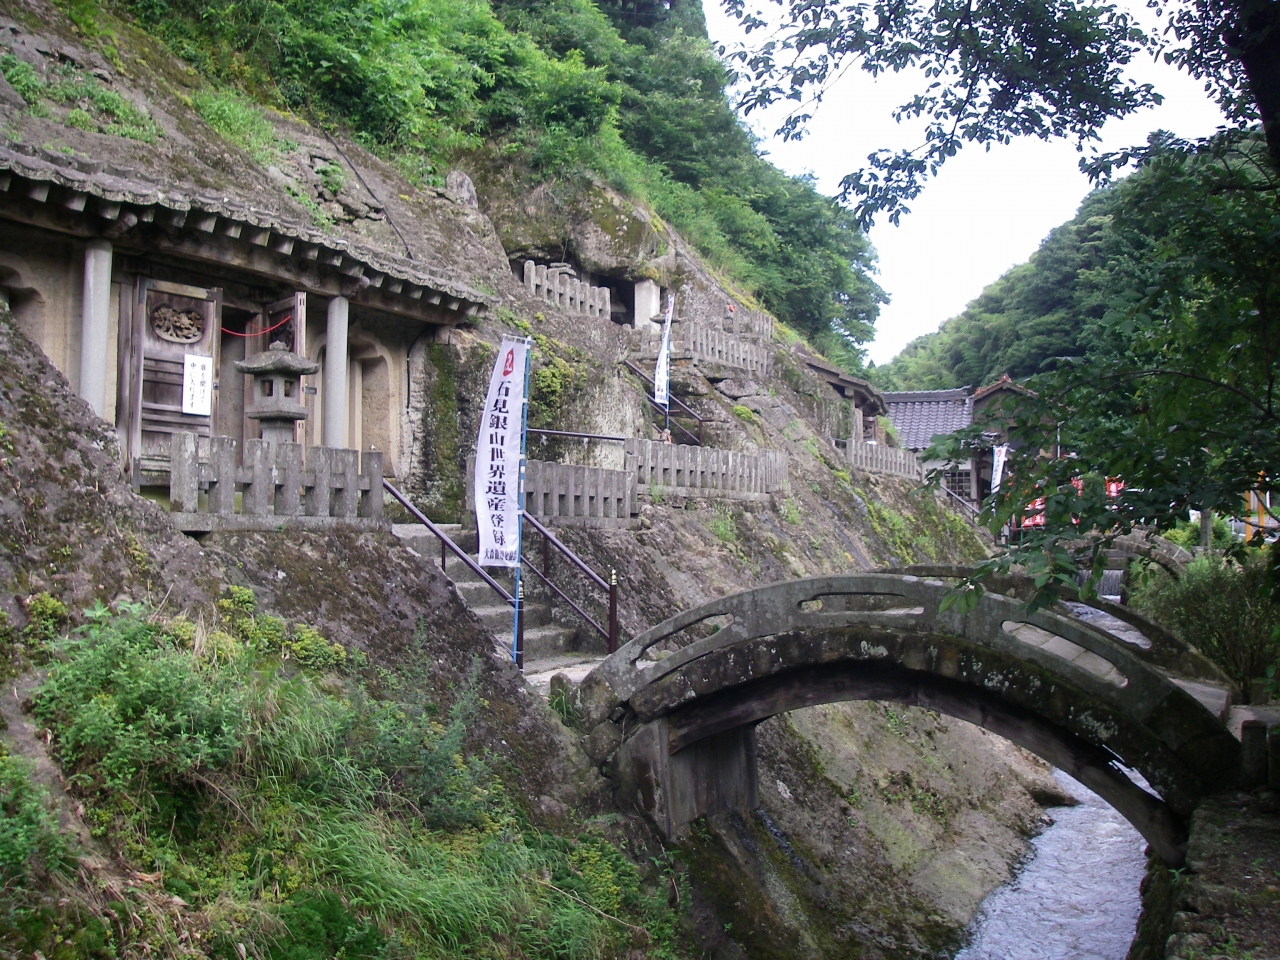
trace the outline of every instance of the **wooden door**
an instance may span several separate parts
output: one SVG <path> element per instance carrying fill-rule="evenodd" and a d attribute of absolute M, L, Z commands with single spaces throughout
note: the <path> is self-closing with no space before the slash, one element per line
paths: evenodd
<path fill-rule="evenodd" d="M 137 391 L 135 398 L 137 441 L 134 447 L 143 470 L 167 467 L 172 435 L 183 430 L 205 437 L 210 436 L 217 393 L 214 388 L 221 316 L 221 290 L 143 279 L 137 289 L 134 345 L 138 348 Z"/>

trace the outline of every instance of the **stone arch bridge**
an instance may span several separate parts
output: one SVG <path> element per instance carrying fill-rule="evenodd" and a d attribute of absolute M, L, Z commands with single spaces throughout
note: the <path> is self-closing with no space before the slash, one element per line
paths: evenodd
<path fill-rule="evenodd" d="M 598 666 L 578 687 L 579 704 L 588 727 L 587 751 L 608 767 L 620 800 L 635 804 L 671 837 L 700 816 L 758 805 L 754 725 L 768 718 L 797 708 L 842 700 L 874 699 L 920 706 L 980 725 L 1032 751 L 1098 792 L 1135 826 L 1165 863 L 1179 865 L 1185 854 L 1187 818 L 1203 798 L 1237 782 L 1241 747 L 1225 726 L 1225 679 L 1208 661 L 1160 628 L 1115 604 L 1064 604 L 1029 614 L 1015 581 L 991 588 L 967 614 L 942 606 L 962 568 L 911 568 L 905 573 L 872 573 L 790 581 L 726 596 L 677 615 L 639 635 Z M 1139 770 L 1152 789 L 1143 789 L 1124 770 Z"/>

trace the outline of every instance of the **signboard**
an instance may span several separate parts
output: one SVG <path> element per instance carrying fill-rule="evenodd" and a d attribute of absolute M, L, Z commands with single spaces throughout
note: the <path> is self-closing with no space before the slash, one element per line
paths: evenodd
<path fill-rule="evenodd" d="M 994 446 L 992 450 L 993 462 L 991 489 L 993 494 L 999 491 L 1002 482 L 1005 465 L 1009 448 L 1007 444 Z"/>
<path fill-rule="evenodd" d="M 654 381 L 654 402 L 665 407 L 669 404 L 669 369 L 670 331 L 673 313 L 674 295 L 669 295 L 665 314 L 661 341 L 655 368 Z"/>
<path fill-rule="evenodd" d="M 475 458 L 474 493 L 479 539 L 479 563 L 483 566 L 520 567 L 520 515 L 523 498 L 522 457 L 528 340 L 503 337 L 492 373 L 481 417 Z"/>
<path fill-rule="evenodd" d="M 185 353 L 184 358 L 182 404 L 182 414 L 210 416 L 212 412 L 213 380 L 213 357 Z"/>

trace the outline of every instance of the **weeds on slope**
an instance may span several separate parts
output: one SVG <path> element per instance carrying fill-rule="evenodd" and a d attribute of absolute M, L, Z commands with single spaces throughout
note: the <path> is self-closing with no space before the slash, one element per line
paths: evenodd
<path fill-rule="evenodd" d="M 249 591 L 232 591 L 213 629 L 181 619 L 158 623 L 143 607 L 95 611 L 86 626 L 49 644 L 49 677 L 33 696 L 33 716 L 50 731 L 52 748 L 96 838 L 125 862 L 129 889 L 76 876 L 65 839 L 52 840 L 47 802 L 25 784 L 23 767 L 6 765 L 0 778 L 0 854 L 7 872 L 28 848 L 30 869 L 0 889 L 0 912 L 13 920 L 0 935 L 0 952 L 56 949 L 57 956 L 192 955 L 270 960 L 421 957 L 590 958 L 641 948 L 650 956 L 676 956 L 677 923 L 661 891 L 645 892 L 635 867 L 604 839 L 561 839 L 531 828 L 482 755 L 465 753 L 467 731 L 482 707 L 475 668 L 447 714 L 421 696 L 379 700 L 359 679 L 359 657 L 304 627 L 255 613 Z M 82 889 L 75 923 L 95 936 L 68 939 L 67 899 L 31 894 L 42 885 Z"/>

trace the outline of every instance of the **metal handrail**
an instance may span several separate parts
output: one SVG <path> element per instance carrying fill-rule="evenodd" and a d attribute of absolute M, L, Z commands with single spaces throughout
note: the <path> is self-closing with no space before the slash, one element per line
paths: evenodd
<path fill-rule="evenodd" d="M 553 436 L 615 442 L 624 442 L 630 438 L 616 436 L 591 434 L 579 432 L 534 428 L 527 428 L 526 433 L 547 436 Z"/>
<path fill-rule="evenodd" d="M 705 421 L 685 403 L 677 397 L 669 393 L 670 401 L 698 424 L 698 432 L 696 436 L 678 423 L 672 424 L 698 445 L 702 446 L 702 428 Z M 655 386 L 653 379 L 629 360 L 623 360 L 624 365 L 652 387 Z M 646 398 L 655 409 L 663 410 L 662 405 L 656 402 L 651 395 L 646 394 Z"/>
<path fill-rule="evenodd" d="M 532 514 L 525 512 L 524 521 L 543 536 L 542 569 L 537 569 L 525 556 L 524 561 L 535 574 L 558 596 L 568 604 L 606 640 L 609 654 L 616 651 L 618 638 L 618 622 L 617 603 L 618 595 L 616 571 L 612 571 L 608 583 L 560 540 Z M 598 587 L 607 591 L 609 602 L 609 624 L 607 629 L 603 627 L 574 601 L 550 579 L 551 546 L 555 548 L 566 559 Z"/>
<path fill-rule="evenodd" d="M 424 525 L 441 543 L 441 571 L 446 572 L 446 550 L 450 551 L 497 593 L 510 606 L 515 606 L 515 598 L 509 593 L 463 550 L 454 543 L 441 529 L 422 513 L 397 489 L 397 488 L 384 478 L 383 486 L 416 520 Z"/>

